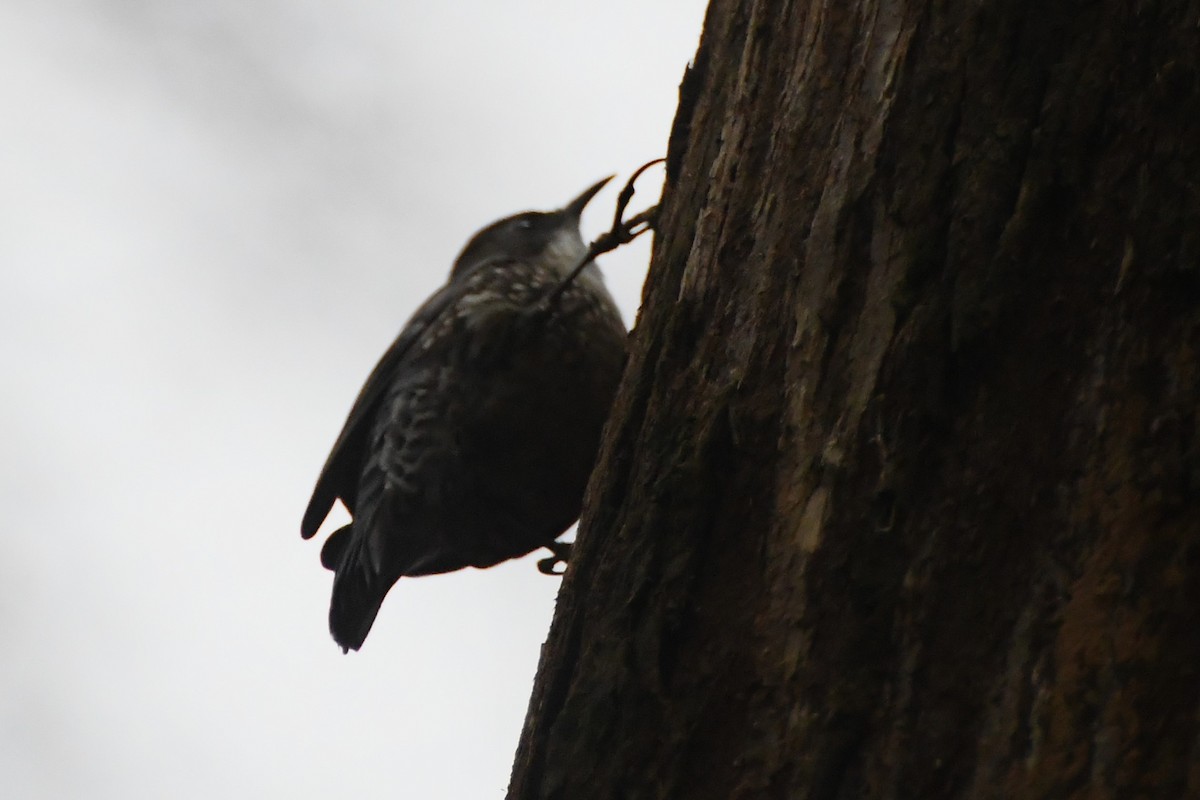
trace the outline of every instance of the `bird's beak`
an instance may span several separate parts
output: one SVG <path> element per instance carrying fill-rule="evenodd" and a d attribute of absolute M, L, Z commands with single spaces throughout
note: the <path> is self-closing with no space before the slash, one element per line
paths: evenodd
<path fill-rule="evenodd" d="M 580 218 L 583 210 L 588 203 L 614 176 L 608 176 L 599 181 L 587 189 L 565 206 L 564 211 L 576 219 Z"/>

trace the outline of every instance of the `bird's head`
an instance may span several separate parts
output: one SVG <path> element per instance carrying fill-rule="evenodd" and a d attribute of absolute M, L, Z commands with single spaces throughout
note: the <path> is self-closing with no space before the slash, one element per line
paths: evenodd
<path fill-rule="evenodd" d="M 478 231 L 468 242 L 456 259 L 450 277 L 452 281 L 481 263 L 500 258 L 537 259 L 564 271 L 572 269 L 587 252 L 579 227 L 582 210 L 611 178 L 611 176 L 595 183 L 560 209 L 546 212 L 527 211 L 504 218 Z"/>

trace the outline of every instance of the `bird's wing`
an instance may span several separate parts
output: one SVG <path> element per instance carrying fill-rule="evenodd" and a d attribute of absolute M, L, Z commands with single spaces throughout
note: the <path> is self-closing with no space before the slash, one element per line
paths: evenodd
<path fill-rule="evenodd" d="M 357 488 L 362 472 L 364 449 L 369 446 L 374 418 L 398 375 L 410 360 L 412 348 L 431 324 L 462 293 L 462 281 L 454 281 L 435 293 L 413 316 L 374 368 L 359 394 L 321 472 L 303 517 L 301 532 L 304 539 L 314 536 L 339 496 L 353 513 Z"/>
<path fill-rule="evenodd" d="M 370 425 L 365 426 L 361 475 L 356 488 L 353 523 L 335 532 L 322 550 L 322 563 L 335 571 L 329 618 L 331 634 L 343 649 L 358 649 L 369 631 L 384 597 L 396 580 L 445 548 L 440 525 L 430 525 L 426 515 L 432 501 L 435 509 L 440 480 L 458 454 L 446 439 L 454 439 L 439 411 L 438 384 L 442 370 L 436 365 L 410 363 L 398 371 L 379 403 Z"/>

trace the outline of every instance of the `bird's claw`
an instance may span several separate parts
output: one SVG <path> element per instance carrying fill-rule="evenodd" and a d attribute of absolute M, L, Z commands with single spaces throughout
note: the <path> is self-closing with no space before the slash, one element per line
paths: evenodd
<path fill-rule="evenodd" d="M 619 194 L 612 227 L 608 235 L 615 235 L 619 240 L 619 244 L 624 244 L 646 230 L 653 227 L 653 221 L 658 209 L 656 205 L 626 221 L 623 216 L 635 192 L 635 184 L 638 178 L 648 169 L 657 164 L 666 162 L 662 157 L 648 162 L 639 167 L 631 176 Z"/>
<path fill-rule="evenodd" d="M 637 179 L 650 167 L 666 160 L 661 158 L 645 163 L 633 173 L 619 194 L 612 228 L 595 239 L 575 268 L 571 270 L 563 280 L 541 298 L 538 304 L 548 308 L 554 304 L 558 298 L 583 270 L 596 256 L 609 252 L 632 241 L 647 231 L 655 227 L 659 206 L 655 205 L 626 220 L 624 215 L 635 191 L 634 186 Z"/>
<path fill-rule="evenodd" d="M 556 542 L 545 545 L 552 555 L 537 562 L 537 568 L 542 574 L 556 576 L 563 576 L 573 546 L 571 542 Z M 560 562 L 564 568 L 561 572 L 555 568 Z"/>

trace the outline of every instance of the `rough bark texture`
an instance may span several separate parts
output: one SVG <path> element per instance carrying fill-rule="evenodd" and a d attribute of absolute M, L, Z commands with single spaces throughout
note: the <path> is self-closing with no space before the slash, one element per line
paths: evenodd
<path fill-rule="evenodd" d="M 592 487 L 575 561 L 565 580 L 515 767 L 509 798 L 1170 798 L 1200 795 L 1200 196 L 1200 8 L 1196 2 L 769 2 L 714 0 L 696 60 L 682 87 L 658 238 L 633 352 Z"/>

